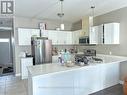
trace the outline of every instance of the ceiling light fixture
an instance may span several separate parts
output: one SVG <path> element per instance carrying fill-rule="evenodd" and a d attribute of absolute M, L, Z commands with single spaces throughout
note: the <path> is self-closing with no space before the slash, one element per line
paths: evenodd
<path fill-rule="evenodd" d="M 90 6 L 92 7 L 90 7 L 92 11 L 90 17 L 90 27 L 92 27 L 94 22 L 95 11 L 95 7 L 94 0 L 90 0 Z"/>
<path fill-rule="evenodd" d="M 91 6 L 92 11 L 92 15 L 94 18 L 94 12 L 95 6 L 93 6 L 95 5 Z"/>
<path fill-rule="evenodd" d="M 60 10 L 61 12 L 57 14 L 60 18 L 61 20 L 60 29 L 63 30 L 64 30 L 65 27 L 63 23 L 63 15 L 64 17 L 63 8 L 63 1 L 65 0 L 60 0 Z"/>

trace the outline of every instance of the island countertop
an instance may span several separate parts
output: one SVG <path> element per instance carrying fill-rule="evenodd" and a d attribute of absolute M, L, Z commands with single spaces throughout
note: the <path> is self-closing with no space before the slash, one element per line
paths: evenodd
<path fill-rule="evenodd" d="M 31 75 L 32 76 L 45 75 L 49 74 L 47 75 L 52 74 L 54 74 L 63 72 L 67 72 L 72 70 L 81 69 L 87 68 L 91 66 L 96 66 L 97 65 L 110 63 L 117 62 L 127 61 L 127 57 L 118 56 L 106 55 L 99 54 L 98 53 L 97 58 L 99 58 L 103 59 L 103 62 L 101 63 L 90 63 L 89 65 L 83 66 L 79 66 L 75 65 L 72 67 L 62 66 L 61 64 L 57 63 L 53 63 L 38 65 L 28 67 L 28 70 Z"/>
<path fill-rule="evenodd" d="M 116 56 L 108 55 L 97 55 L 97 58 L 100 58 L 104 61 L 100 63 L 89 63 L 89 65 L 83 66 L 79 66 L 75 65 L 74 67 L 70 67 L 62 66 L 58 63 L 54 63 L 38 65 L 28 67 L 29 74 L 28 79 L 28 95 L 42 95 L 42 93 L 45 95 L 88 95 L 99 91 L 115 85 L 119 84 L 120 81 L 119 76 L 119 70 L 120 64 L 127 63 L 127 57 Z M 89 84 L 93 83 L 92 84 L 92 85 Z M 126 62 L 123 62 L 124 61 Z M 124 63 L 121 63 L 122 62 Z"/>

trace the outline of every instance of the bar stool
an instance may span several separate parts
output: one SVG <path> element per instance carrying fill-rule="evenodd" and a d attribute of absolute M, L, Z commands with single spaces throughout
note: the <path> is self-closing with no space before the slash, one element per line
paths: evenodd
<path fill-rule="evenodd" d="M 127 95 L 127 76 L 124 81 L 124 88 L 123 86 L 124 91 L 124 95 Z"/>

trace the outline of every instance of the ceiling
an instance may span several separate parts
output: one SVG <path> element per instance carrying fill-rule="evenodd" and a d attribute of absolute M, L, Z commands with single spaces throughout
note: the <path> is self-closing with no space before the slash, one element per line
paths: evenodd
<path fill-rule="evenodd" d="M 25 17 L 41 19 L 48 19 L 53 20 L 57 20 L 60 18 L 57 15 L 58 12 L 60 12 L 60 4 L 59 0 L 15 0 L 15 9 L 16 7 L 15 14 L 16 16 Z M 90 0 L 64 0 L 64 10 L 65 16 L 63 17 L 64 21 L 73 22 L 75 22 L 79 20 L 84 16 L 89 15 L 93 12 L 92 11 L 90 8 L 91 4 Z M 99 15 L 115 10 L 120 8 L 125 7 L 127 6 L 127 0 L 94 0 L 92 2 L 94 1 L 94 5 L 96 6 L 95 10 L 95 14 L 96 16 Z"/>

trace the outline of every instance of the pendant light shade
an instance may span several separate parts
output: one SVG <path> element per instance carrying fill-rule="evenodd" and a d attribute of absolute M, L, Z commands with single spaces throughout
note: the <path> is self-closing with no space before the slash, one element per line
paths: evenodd
<path fill-rule="evenodd" d="M 65 27 L 64 24 L 60 24 L 60 29 L 63 30 L 64 30 Z"/>
<path fill-rule="evenodd" d="M 64 30 L 65 29 L 65 25 L 63 23 L 63 15 L 64 17 L 63 8 L 63 1 L 65 0 L 60 0 L 60 13 L 56 14 L 60 17 L 61 22 L 60 20 L 61 24 L 60 25 L 60 30 Z"/>

